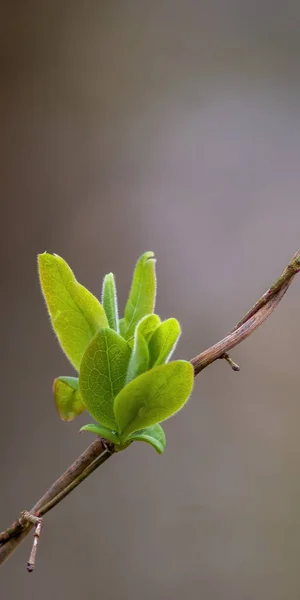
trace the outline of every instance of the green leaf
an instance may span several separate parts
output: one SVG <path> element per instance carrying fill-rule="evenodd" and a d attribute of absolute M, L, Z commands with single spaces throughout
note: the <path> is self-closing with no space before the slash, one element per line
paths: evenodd
<path fill-rule="evenodd" d="M 149 369 L 149 350 L 147 341 L 160 323 L 160 319 L 157 315 L 151 314 L 142 318 L 139 322 L 136 327 L 133 341 L 134 343 L 127 374 L 126 380 L 126 384 Z M 128 342 L 131 346 L 131 343 L 128 339 Z"/>
<path fill-rule="evenodd" d="M 125 321 L 124 336 L 127 340 L 133 337 L 135 328 L 140 319 L 146 315 L 153 312 L 155 304 L 156 288 L 155 263 L 154 253 L 150 251 L 143 254 L 139 259 L 136 265 L 129 296 L 125 309 L 124 315 Z"/>
<path fill-rule="evenodd" d="M 133 341 L 134 343 L 127 374 L 126 380 L 126 384 L 136 377 L 149 369 L 149 350 L 147 341 L 160 323 L 160 320 L 158 316 L 153 313 L 142 318 L 139 322 L 136 327 Z M 131 341 L 128 341 L 131 347 Z"/>
<path fill-rule="evenodd" d="M 119 334 L 123 337 L 125 337 L 126 324 L 124 316 L 123 318 L 119 319 Z"/>
<path fill-rule="evenodd" d="M 104 277 L 103 281 L 102 292 L 102 296 L 101 301 L 106 314 L 109 326 L 111 328 L 118 332 L 119 332 L 118 310 L 116 288 L 115 283 L 115 279 L 113 273 L 109 273 Z"/>
<path fill-rule="evenodd" d="M 80 432 L 85 431 L 87 431 L 95 434 L 106 440 L 107 440 L 115 444 L 119 444 L 119 438 L 116 432 L 99 424 L 87 424 L 80 429 Z"/>
<path fill-rule="evenodd" d="M 53 387 L 53 391 L 57 410 L 62 420 L 66 421 L 70 421 L 82 413 L 86 409 L 78 389 L 78 378 L 74 377 L 66 377 L 62 376 L 54 380 Z"/>
<path fill-rule="evenodd" d="M 160 319 L 158 315 L 154 314 L 149 314 L 142 318 L 140 322 L 138 323 L 137 327 L 139 327 L 140 331 L 145 338 L 147 342 L 148 342 L 151 336 L 159 325 L 160 325 Z"/>
<path fill-rule="evenodd" d="M 113 407 L 114 399 L 125 384 L 126 375 L 131 352 L 129 345 L 121 336 L 111 329 L 106 328 L 99 331 L 87 348 L 82 359 L 79 378 L 79 388 L 84 402 L 88 411 L 96 421 L 98 421 L 104 426 L 113 430 L 117 430 Z"/>
<path fill-rule="evenodd" d="M 128 437 L 130 433 L 155 424 L 167 419 L 181 409 L 186 402 L 193 388 L 194 372 L 192 365 L 186 361 L 173 361 L 173 362 L 155 367 L 130 382 L 123 388 L 115 399 L 114 408 L 118 431 L 122 440 Z"/>
<path fill-rule="evenodd" d="M 145 442 L 153 446 L 156 451 L 160 454 L 162 454 L 166 446 L 166 440 L 165 433 L 162 427 L 158 423 L 150 427 L 132 433 L 128 436 L 127 441 L 136 441 Z"/>
<path fill-rule="evenodd" d="M 139 375 L 147 371 L 149 363 L 149 354 L 148 345 L 143 334 L 141 333 L 141 329 L 143 329 L 143 321 L 140 321 L 136 328 L 134 339 L 134 345 L 130 359 L 126 379 L 126 384 L 128 383 Z"/>
<path fill-rule="evenodd" d="M 177 342 L 181 333 L 180 324 L 175 318 L 170 318 L 161 323 L 156 329 L 150 338 L 149 343 L 149 349 L 150 359 L 149 368 L 163 364 L 167 362 L 175 349 Z"/>
<path fill-rule="evenodd" d="M 46 253 L 38 255 L 38 262 L 40 281 L 42 290 L 50 316 L 52 325 L 63 350 L 74 367 L 78 372 L 83 353 L 96 332 L 99 328 L 108 326 L 107 320 L 104 309 L 96 298 L 85 287 L 78 283 L 72 271 L 66 262 L 59 256 Z"/>

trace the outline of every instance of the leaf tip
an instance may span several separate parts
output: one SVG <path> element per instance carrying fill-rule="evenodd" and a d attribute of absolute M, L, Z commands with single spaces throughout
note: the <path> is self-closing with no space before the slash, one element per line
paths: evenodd
<path fill-rule="evenodd" d="M 151 258 L 154 258 L 155 257 L 155 253 L 152 251 L 150 250 L 143 253 L 142 257 L 146 257 L 144 258 L 147 260 Z"/>

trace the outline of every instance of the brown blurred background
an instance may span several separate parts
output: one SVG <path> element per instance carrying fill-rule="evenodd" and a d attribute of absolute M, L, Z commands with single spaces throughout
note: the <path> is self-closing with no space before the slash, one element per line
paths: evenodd
<path fill-rule="evenodd" d="M 1 346 L 0 531 L 32 504 L 94 438 L 77 432 L 86 416 L 68 425 L 58 420 L 50 390 L 54 376 L 73 374 L 49 327 L 36 273 L 36 254 L 45 250 L 60 253 L 72 266 L 79 280 L 99 296 L 102 276 L 110 269 L 116 273 L 121 310 L 126 298 L 135 261 L 145 249 L 156 252 L 159 283 L 157 310 L 161 317 L 176 316 L 184 329 L 176 357 L 190 358 L 225 335 L 280 272 L 300 244 L 300 77 L 300 2 L 226 0 L 145 2 L 136 0 L 101 2 L 7 0 L 1 3 L 1 200 Z M 1 599 L 123 599 L 296 600 L 300 597 L 300 468 L 299 277 L 271 319 L 231 355 L 243 368 L 237 375 L 220 360 L 197 378 L 193 397 L 181 414 L 167 423 L 167 450 L 161 458 L 147 445 L 137 444 L 107 463 L 46 517 L 35 575 L 27 575 L 25 567 L 32 539 L 26 541 L 1 570 Z"/>

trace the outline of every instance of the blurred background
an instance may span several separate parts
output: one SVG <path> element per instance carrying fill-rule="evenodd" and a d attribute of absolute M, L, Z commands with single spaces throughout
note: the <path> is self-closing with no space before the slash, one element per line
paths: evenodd
<path fill-rule="evenodd" d="M 1 237 L 1 342 L 0 531 L 10 524 L 23 509 L 28 509 L 94 438 L 77 430 L 87 420 L 84 415 L 70 425 L 59 420 L 50 391 L 55 376 L 73 374 L 51 331 L 37 278 L 36 255 L 45 250 L 61 254 L 70 264 L 79 280 L 99 296 L 102 276 L 110 270 L 116 273 L 121 311 L 126 300 L 135 261 L 144 250 L 156 251 L 158 279 L 157 311 L 162 318 L 176 316 L 184 329 L 175 355 L 189 359 L 225 335 L 275 279 L 300 245 L 300 77 L 300 2 L 230 0 L 140 1 L 10 0 L 1 4 Z M 202 598 L 206 600 L 297 600 L 300 596 L 300 468 L 299 277 L 267 324 L 231 353 L 242 369 L 236 374 L 220 360 L 198 376 L 189 406 L 167 424 L 167 450 L 160 458 L 149 445 L 139 444 L 114 457 L 46 517 L 34 576 L 25 571 L 33 537 L 28 538 L 1 570 L 1 596 L 4 600 L 103 597 L 107 600 L 129 599 Z"/>

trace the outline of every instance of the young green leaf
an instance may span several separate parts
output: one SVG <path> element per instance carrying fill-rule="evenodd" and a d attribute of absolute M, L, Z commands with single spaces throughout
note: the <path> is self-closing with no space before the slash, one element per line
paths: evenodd
<path fill-rule="evenodd" d="M 129 434 L 141 429 L 151 426 L 168 418 L 181 409 L 186 402 L 193 388 L 194 372 L 192 365 L 188 362 L 179 360 L 155 367 L 145 373 L 134 379 L 123 388 L 115 399 L 114 404 L 114 408 L 118 432 L 123 441 Z"/>
<path fill-rule="evenodd" d="M 118 322 L 119 328 L 119 334 L 123 337 L 125 337 L 126 325 L 125 318 L 123 317 L 119 319 L 119 324 Z"/>
<path fill-rule="evenodd" d="M 149 349 L 150 359 L 149 368 L 163 364 L 168 361 L 175 348 L 181 332 L 179 322 L 174 318 L 170 318 L 161 323 L 156 329 L 150 338 L 149 343 Z"/>
<path fill-rule="evenodd" d="M 38 264 L 41 287 L 49 313 L 53 328 L 63 350 L 74 367 L 78 372 L 83 353 L 96 332 L 100 328 L 109 326 L 107 320 L 104 309 L 96 298 L 85 287 L 78 283 L 72 271 L 66 262 L 59 256 L 46 253 L 38 255 Z"/>
<path fill-rule="evenodd" d="M 160 324 L 160 319 L 158 315 L 152 313 L 152 314 L 147 315 L 141 319 L 142 320 L 138 323 L 137 327 L 139 327 L 140 331 L 145 338 L 148 344 L 148 342 L 151 336 Z"/>
<path fill-rule="evenodd" d="M 96 421 L 98 421 L 104 426 L 113 430 L 117 430 L 113 407 L 114 399 L 125 384 L 126 375 L 131 352 L 130 348 L 127 342 L 112 329 L 106 328 L 99 331 L 89 345 L 84 354 L 81 363 L 79 379 L 79 388 L 84 402 L 88 411 Z"/>
<path fill-rule="evenodd" d="M 147 341 L 158 326 L 160 322 L 160 320 L 158 316 L 153 313 L 142 318 L 137 325 L 135 331 L 133 348 L 127 372 L 126 383 L 129 383 L 130 381 L 149 369 L 149 350 Z M 130 341 L 127 342 L 131 345 Z"/>
<path fill-rule="evenodd" d="M 135 328 L 140 319 L 146 315 L 153 312 L 155 304 L 156 288 L 155 262 L 154 253 L 149 251 L 143 254 L 139 259 L 136 265 L 129 296 L 125 309 L 124 314 L 125 321 L 124 336 L 127 340 L 133 337 Z"/>
<path fill-rule="evenodd" d="M 95 434 L 115 444 L 119 444 L 119 438 L 116 432 L 99 424 L 87 424 L 80 429 L 80 432 L 85 431 L 87 431 Z"/>
<path fill-rule="evenodd" d="M 145 442 L 153 446 L 156 451 L 160 454 L 162 454 L 166 446 L 166 440 L 165 433 L 161 425 L 158 423 L 150 427 L 131 433 L 128 437 L 126 441 L 136 441 Z"/>
<path fill-rule="evenodd" d="M 127 372 L 126 380 L 126 384 L 128 383 L 139 375 L 147 371 L 149 363 L 149 352 L 147 343 L 144 336 L 141 332 L 143 324 L 142 320 L 136 327 L 134 339 L 134 345 L 130 359 Z"/>
<path fill-rule="evenodd" d="M 103 280 L 102 293 L 101 301 L 106 314 L 109 326 L 111 328 L 118 332 L 119 332 L 118 308 L 117 301 L 117 296 L 116 292 L 115 279 L 113 273 L 110 273 L 105 276 Z"/>
<path fill-rule="evenodd" d="M 55 379 L 53 385 L 53 391 L 57 410 L 62 420 L 66 421 L 70 421 L 72 420 L 86 410 L 86 406 L 84 404 L 78 389 L 78 378 L 74 377 L 66 377 L 62 376 Z"/>

